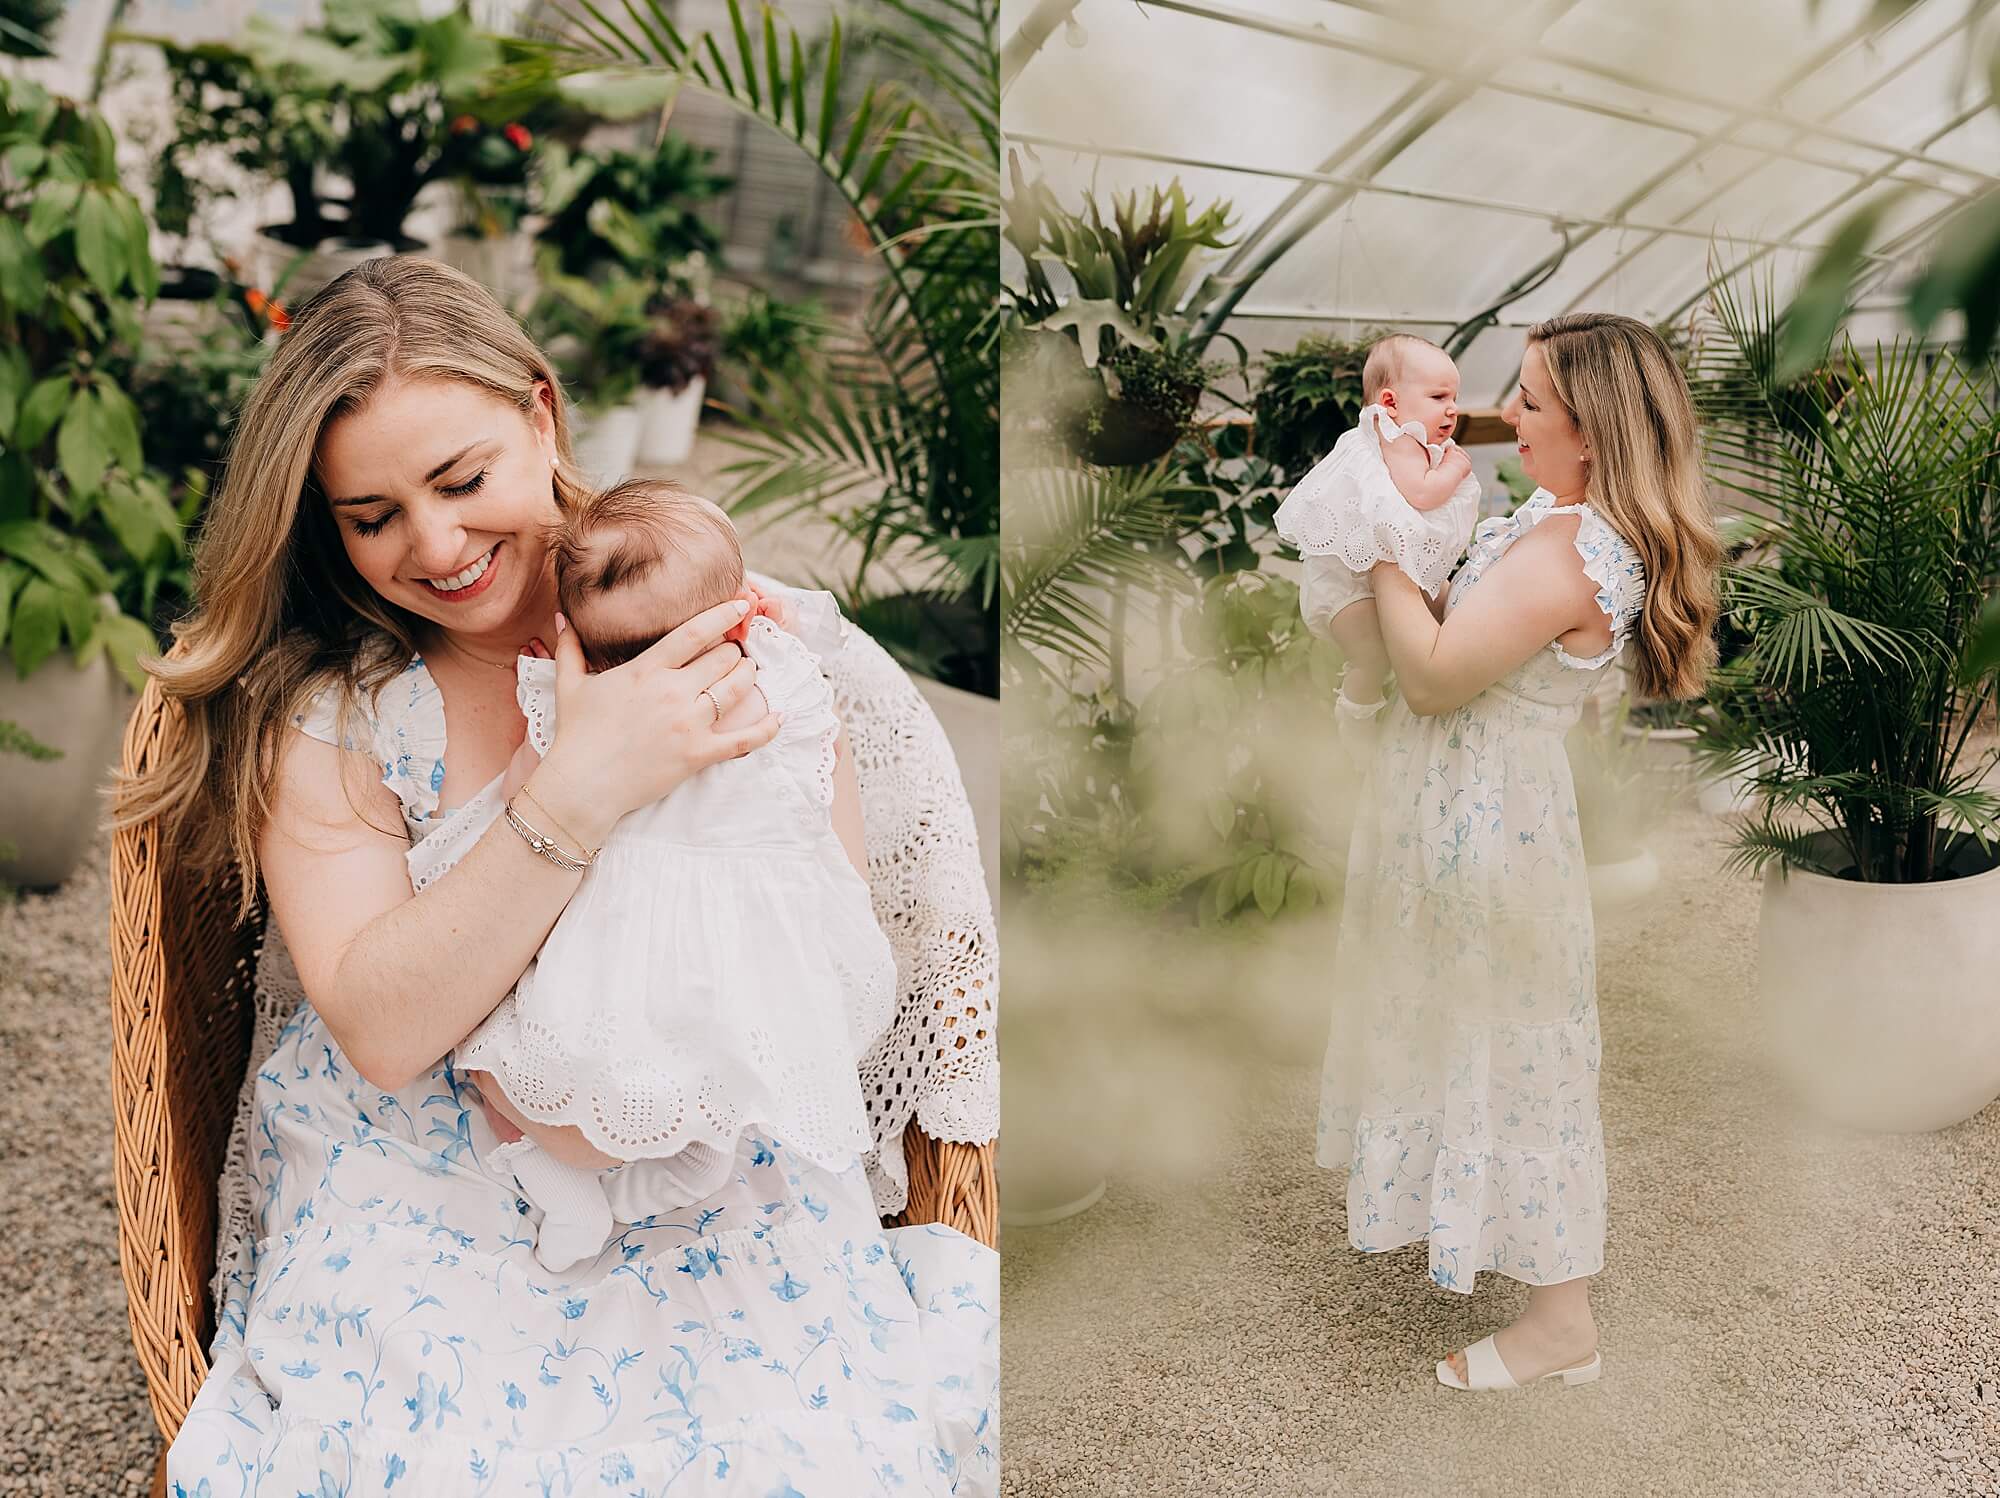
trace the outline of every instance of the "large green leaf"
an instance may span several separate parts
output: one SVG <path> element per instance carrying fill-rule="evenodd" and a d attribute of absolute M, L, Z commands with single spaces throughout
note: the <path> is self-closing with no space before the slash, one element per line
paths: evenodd
<path fill-rule="evenodd" d="M 0 217 L 0 298 L 4 298 L 9 311 L 16 317 L 31 316 L 39 310 L 45 294 L 46 282 L 40 253 L 14 217 Z"/>
<path fill-rule="evenodd" d="M 111 449 L 103 418 L 103 409 L 96 389 L 83 389 L 69 404 L 57 434 L 58 460 L 74 494 L 88 496 L 96 494 L 111 459 Z"/>
<path fill-rule="evenodd" d="M 62 594 L 44 578 L 36 577 L 25 583 L 16 602 L 7 642 L 20 676 L 25 678 L 55 651 L 60 641 L 62 626 Z"/>
<path fill-rule="evenodd" d="M 108 299 L 114 295 L 125 278 L 129 262 L 129 250 L 124 238 L 125 230 L 118 211 L 104 189 L 93 187 L 85 191 L 78 205 L 76 227 L 76 243 L 78 262 L 93 285 Z"/>
<path fill-rule="evenodd" d="M 67 411 L 76 387 L 66 372 L 44 377 L 32 387 L 21 404 L 18 423 L 14 430 L 14 442 L 21 450 L 32 450 L 39 447 Z"/>
<path fill-rule="evenodd" d="M 674 101 L 682 85 L 682 75 L 671 70 L 628 68 L 598 68 L 557 78 L 556 89 L 562 97 L 607 119 L 619 120 L 662 111 Z"/>

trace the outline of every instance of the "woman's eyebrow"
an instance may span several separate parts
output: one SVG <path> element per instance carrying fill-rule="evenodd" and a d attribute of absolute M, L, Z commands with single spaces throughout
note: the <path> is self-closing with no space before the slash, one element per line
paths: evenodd
<path fill-rule="evenodd" d="M 425 483 L 433 483 L 483 442 L 491 442 L 490 438 L 470 443 L 437 465 L 425 475 Z M 385 497 L 379 494 L 370 494 L 354 497 L 330 500 L 332 507 L 342 507 L 384 502 Z"/>

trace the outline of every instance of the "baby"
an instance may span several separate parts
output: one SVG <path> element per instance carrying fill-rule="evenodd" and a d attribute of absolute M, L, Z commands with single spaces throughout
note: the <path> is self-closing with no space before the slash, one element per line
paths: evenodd
<path fill-rule="evenodd" d="M 1369 572 L 1378 561 L 1393 561 L 1432 597 L 1443 587 L 1476 522 L 1480 493 L 1469 459 L 1450 438 L 1456 422 L 1460 373 L 1444 349 L 1412 334 L 1392 334 L 1371 345 L 1363 367 L 1363 408 L 1359 421 L 1286 497 L 1274 516 L 1279 535 L 1301 552 L 1306 570 L 1300 601 L 1308 628 L 1339 643 L 1349 662 L 1335 703 L 1341 733 L 1350 743 L 1372 737 L 1390 664 L 1378 626 Z"/>
<path fill-rule="evenodd" d="M 616 1221 L 633 1222 L 711 1194 L 735 1167 L 738 1140 L 753 1128 L 818 1165 L 841 1169 L 872 1147 L 858 1076 L 859 1060 L 888 1026 L 895 1005 L 895 960 L 875 920 L 858 850 L 844 846 L 831 816 L 838 719 L 816 656 L 758 610 L 739 627 L 741 648 L 758 666 L 756 685 L 720 721 L 754 723 L 769 709 L 785 715 L 777 739 L 747 756 L 703 769 L 664 798 L 621 819 L 517 987 L 455 1053 L 498 1109 L 523 1127 L 524 1139 L 493 1151 L 544 1214 L 535 1249 L 543 1266 L 558 1271 L 601 1251 Z M 749 592 L 734 528 L 719 507 L 662 482 L 628 481 L 585 500 L 558 522 L 552 549 L 560 604 L 593 671 L 621 665 L 700 611 Z M 545 753 L 554 733 L 554 662 L 522 657 L 516 690 L 534 749 Z M 555 833 L 528 796 L 512 802 L 539 833 Z"/>

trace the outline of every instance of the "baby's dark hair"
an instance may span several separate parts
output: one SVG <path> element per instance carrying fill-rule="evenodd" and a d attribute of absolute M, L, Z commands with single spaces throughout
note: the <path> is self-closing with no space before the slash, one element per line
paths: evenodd
<path fill-rule="evenodd" d="M 1367 351 L 1363 367 L 1362 390 L 1364 404 L 1375 404 L 1384 388 L 1398 383 L 1402 375 L 1407 354 L 1412 347 L 1429 347 L 1444 352 L 1441 346 L 1418 335 L 1403 333 L 1393 333 L 1376 340 Z"/>
<path fill-rule="evenodd" d="M 559 605 L 577 636 L 592 671 L 604 671 L 630 660 L 694 615 L 735 596 L 744 586 L 744 566 L 735 527 L 720 507 L 666 480 L 628 479 L 567 506 L 549 533 Z M 650 581 L 650 607 L 606 608 L 606 602 L 641 581 Z"/>

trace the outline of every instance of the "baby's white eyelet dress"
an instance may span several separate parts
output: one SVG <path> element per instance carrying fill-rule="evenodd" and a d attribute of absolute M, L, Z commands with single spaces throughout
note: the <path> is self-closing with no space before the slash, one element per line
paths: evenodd
<path fill-rule="evenodd" d="M 1342 434 L 1332 450 L 1293 488 L 1275 512 L 1274 523 L 1280 537 L 1299 551 L 1306 567 L 1302 601 L 1308 627 L 1321 635 L 1338 612 L 1373 593 L 1368 571 L 1382 560 L 1396 563 L 1427 595 L 1435 596 L 1464 550 L 1477 518 L 1481 491 L 1476 477 L 1469 472 L 1446 503 L 1428 512 L 1415 509 L 1397 489 L 1383 456 L 1381 444 L 1407 434 L 1425 445 L 1434 469 L 1452 443 L 1432 444 L 1418 423 L 1399 424 L 1379 403 L 1365 406 L 1355 427 Z"/>
<path fill-rule="evenodd" d="M 751 1128 L 780 1140 L 815 1165 L 838 1171 L 872 1147 L 857 1068 L 894 1016 L 897 970 L 861 879 L 831 824 L 837 721 L 831 690 L 811 649 L 767 619 L 755 618 L 743 643 L 766 701 L 785 718 L 776 739 L 748 755 L 704 768 L 663 799 L 622 817 L 513 993 L 456 1050 L 459 1069 L 491 1073 L 519 1111 L 542 1123 L 576 1127 L 597 1150 L 629 1162 L 603 1177 L 617 1221 L 633 1221 L 703 1198 L 732 1167 L 740 1138 Z M 555 732 L 554 662 L 525 656 L 518 663 L 518 696 L 535 750 L 546 753 Z"/>

